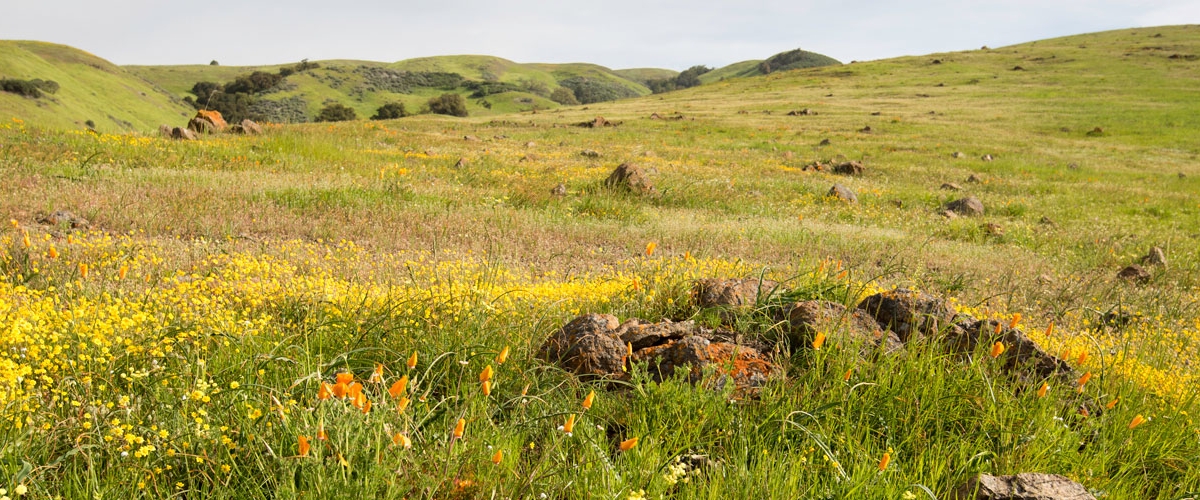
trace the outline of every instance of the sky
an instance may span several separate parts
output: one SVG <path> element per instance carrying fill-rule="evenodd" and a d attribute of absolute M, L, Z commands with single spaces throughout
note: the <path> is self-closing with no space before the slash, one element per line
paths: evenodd
<path fill-rule="evenodd" d="M 522 62 L 590 62 L 613 68 L 655 67 L 682 70 L 697 64 L 715 67 L 798 48 L 824 54 L 845 62 L 1001 46 L 1054 37 L 1115 29 L 1178 24 L 1200 24 L 1200 0 L 938 0 L 907 2 L 900 0 L 771 0 L 732 2 L 709 0 L 593 0 L 587 1 L 491 0 L 486 2 L 459 0 L 416 1 L 404 0 L 211 0 L 187 2 L 163 0 L 6 0 L 0 11 L 0 39 L 41 40 L 74 46 L 121 65 L 206 64 L 215 59 L 224 65 L 278 64 L 302 60 L 353 59 L 389 62 L 418 57 L 458 54 L 485 54 Z"/>

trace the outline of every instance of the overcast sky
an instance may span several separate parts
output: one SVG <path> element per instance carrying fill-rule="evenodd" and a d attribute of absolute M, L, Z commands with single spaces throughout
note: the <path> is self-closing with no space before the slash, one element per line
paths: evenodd
<path fill-rule="evenodd" d="M 1046 38 L 1113 29 L 1174 24 L 1200 24 L 1200 0 L 1020 0 L 907 2 L 894 0 L 769 0 L 738 2 L 707 0 L 590 0 L 586 2 L 523 0 L 466 1 L 310 0 L 269 1 L 253 0 L 6 0 L 0 11 L 0 39 L 29 39 L 61 43 L 83 49 L 119 64 L 204 64 L 214 59 L 225 65 L 273 64 L 309 59 L 357 59 L 389 62 L 415 57 L 456 54 L 488 54 L 520 62 L 592 62 L 613 68 L 660 67 L 680 70 L 698 64 L 716 67 L 747 59 L 759 59 L 797 47 L 831 56 L 844 62 L 1000 46 Z"/>

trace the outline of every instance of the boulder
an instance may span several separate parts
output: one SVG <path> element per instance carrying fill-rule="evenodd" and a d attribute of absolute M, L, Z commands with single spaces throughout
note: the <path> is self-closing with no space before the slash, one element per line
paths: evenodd
<path fill-rule="evenodd" d="M 854 161 L 848 161 L 835 165 L 832 170 L 834 173 L 843 175 L 858 176 L 864 174 L 864 167 L 860 162 Z"/>
<path fill-rule="evenodd" d="M 582 377 L 602 377 L 625 378 L 626 346 L 614 332 L 620 324 L 615 316 L 604 314 L 587 314 L 576 318 L 552 334 L 540 348 L 537 357 L 545 361 L 556 364 L 568 371 Z"/>
<path fill-rule="evenodd" d="M 649 181 L 641 169 L 631 164 L 625 163 L 616 168 L 605 181 L 605 186 L 611 189 L 618 189 L 641 195 L 652 194 L 657 192 L 655 188 Z"/>
<path fill-rule="evenodd" d="M 196 140 L 197 138 L 194 132 L 187 128 L 176 127 L 172 129 L 171 136 L 173 139 L 180 140 Z"/>
<path fill-rule="evenodd" d="M 920 291 L 901 289 L 895 289 L 867 297 L 857 307 L 871 316 L 880 325 L 893 331 L 901 341 L 907 343 L 924 335 L 935 335 L 952 324 L 955 313 L 954 309 L 944 300 Z"/>
<path fill-rule="evenodd" d="M 260 135 L 264 133 L 263 129 L 260 125 L 253 121 L 248 119 L 244 119 L 240 124 L 243 132 L 250 135 Z"/>
<path fill-rule="evenodd" d="M 787 314 L 787 335 L 788 345 L 793 349 L 810 346 L 819 331 L 827 336 L 826 345 L 861 344 L 862 353 L 866 356 L 881 348 L 886 355 L 905 349 L 896 333 L 883 329 L 866 311 L 859 309 L 848 309 L 842 304 L 826 301 L 812 300 L 798 302 L 792 305 Z"/>
<path fill-rule="evenodd" d="M 1151 278 L 1151 274 L 1137 263 L 1124 268 L 1117 274 L 1118 278 L 1141 284 L 1147 283 Z"/>
<path fill-rule="evenodd" d="M 842 201 L 850 203 L 857 203 L 857 196 L 851 189 L 839 184 L 834 184 L 828 192 L 826 196 L 835 198 Z"/>
<path fill-rule="evenodd" d="M 558 197 L 564 197 L 567 193 L 567 189 L 565 184 L 560 183 L 550 190 L 551 195 Z"/>
<path fill-rule="evenodd" d="M 1165 267 L 1167 266 L 1167 260 L 1165 256 L 1165 252 L 1159 247 L 1156 246 L 1151 248 L 1147 255 L 1143 256 L 1141 260 L 1142 264 Z"/>
<path fill-rule="evenodd" d="M 731 380 L 737 389 L 744 394 L 761 386 L 777 372 L 778 368 L 755 348 L 726 342 L 712 341 L 700 335 L 690 335 L 677 340 L 635 351 L 632 362 L 648 362 L 649 373 L 657 382 L 683 373 L 685 378 L 693 383 L 702 382 L 711 387 L 721 388 Z M 710 366 L 716 368 L 711 378 L 704 380 L 704 373 Z"/>
<path fill-rule="evenodd" d="M 1000 341 L 1006 348 L 1001 355 L 1002 369 L 1022 380 L 1029 382 L 1039 381 L 1060 374 L 1066 379 L 1071 379 L 1074 371 L 1065 361 L 1045 351 L 1019 329 L 1011 328 L 1006 324 L 995 320 L 976 320 L 968 318 L 957 322 L 945 335 L 945 345 L 950 352 L 961 357 L 966 357 L 975 352 L 979 345 L 990 346 Z"/>
<path fill-rule="evenodd" d="M 943 183 L 939 188 L 943 190 L 956 191 L 961 191 L 962 187 L 954 183 Z"/>
<path fill-rule="evenodd" d="M 75 215 L 71 212 L 63 210 L 57 210 L 50 214 L 40 216 L 35 220 L 40 224 L 54 226 L 64 226 L 73 229 L 89 229 L 90 223 L 87 219 Z"/>
<path fill-rule="evenodd" d="M 952 201 L 945 205 L 943 209 L 965 216 L 976 216 L 984 214 L 984 207 L 981 201 L 973 196 L 968 197 Z"/>
<path fill-rule="evenodd" d="M 1061 475 L 1038 473 L 1023 473 L 1009 476 L 994 476 L 986 474 L 978 474 L 956 489 L 950 498 L 954 500 L 1096 500 L 1085 487 Z"/>
<path fill-rule="evenodd" d="M 708 278 L 698 280 L 692 288 L 692 300 L 700 308 L 739 306 L 753 306 L 759 302 L 760 297 L 764 297 L 778 290 L 778 283 L 768 280 L 761 280 L 757 278 L 733 279 Z"/>
<path fill-rule="evenodd" d="M 165 124 L 161 124 L 158 129 L 159 135 L 164 138 L 172 138 L 172 126 Z"/>
<path fill-rule="evenodd" d="M 217 133 L 225 130 L 228 126 L 226 122 L 219 111 L 211 110 L 199 110 L 195 116 L 188 122 L 187 128 L 198 133 Z"/>

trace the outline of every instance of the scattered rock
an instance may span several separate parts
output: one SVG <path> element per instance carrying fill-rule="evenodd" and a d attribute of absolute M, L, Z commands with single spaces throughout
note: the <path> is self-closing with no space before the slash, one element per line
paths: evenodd
<path fill-rule="evenodd" d="M 949 210 L 943 210 L 938 213 L 944 218 L 953 220 L 959 217 L 956 213 Z"/>
<path fill-rule="evenodd" d="M 1159 247 L 1156 246 L 1151 248 L 1147 255 L 1143 256 L 1141 260 L 1142 264 L 1165 267 L 1167 266 L 1167 262 L 1164 251 Z"/>
<path fill-rule="evenodd" d="M 600 153 L 594 150 L 586 149 L 580 152 L 581 156 L 589 158 L 598 158 L 602 155 Z"/>
<path fill-rule="evenodd" d="M 738 306 L 751 306 L 759 303 L 759 298 L 767 296 L 778 290 L 779 284 L 773 281 L 755 278 L 735 279 L 708 278 L 697 280 L 692 290 L 692 300 L 700 308 Z"/>
<path fill-rule="evenodd" d="M 989 154 L 986 154 L 981 157 L 982 162 L 983 161 L 993 161 L 994 159 L 993 155 Z"/>
<path fill-rule="evenodd" d="M 159 135 L 165 138 L 172 138 L 172 126 L 165 124 L 161 124 L 158 129 Z"/>
<path fill-rule="evenodd" d="M 951 498 L 955 500 L 1096 500 L 1085 487 L 1061 475 L 1038 473 L 1023 473 L 1009 476 L 994 476 L 986 474 L 978 474 L 956 489 Z"/>
<path fill-rule="evenodd" d="M 1052 219 L 1046 216 L 1044 216 L 1039 219 L 1039 224 L 1051 226 L 1055 226 L 1055 224 Z"/>
<path fill-rule="evenodd" d="M 198 133 L 216 133 L 225 130 L 227 125 L 220 112 L 213 110 L 199 110 L 195 116 L 187 123 L 187 128 Z"/>
<path fill-rule="evenodd" d="M 952 324 L 955 312 L 946 301 L 923 292 L 903 289 L 895 289 L 867 297 L 857 307 L 872 316 L 878 324 L 893 331 L 901 341 L 906 343 L 923 335 L 933 335 Z"/>
<path fill-rule="evenodd" d="M 527 153 L 521 157 L 518 161 L 520 162 L 531 161 L 538 161 L 542 159 L 540 155 L 533 153 Z"/>
<path fill-rule="evenodd" d="M 244 133 L 252 135 L 259 135 L 263 134 L 264 130 L 260 125 L 253 121 L 248 119 L 244 119 L 240 124 L 240 126 L 243 132 Z"/>
<path fill-rule="evenodd" d="M 1067 166 L 1068 169 L 1073 170 L 1079 170 L 1079 166 L 1075 163 L 1069 163 Z"/>
<path fill-rule="evenodd" d="M 987 222 L 981 226 L 985 233 L 991 236 L 1002 236 L 1004 233 L 1003 228 L 999 224 L 991 222 Z"/>
<path fill-rule="evenodd" d="M 827 337 L 826 343 L 830 345 L 838 345 L 854 343 L 862 343 L 862 350 L 865 355 L 882 348 L 886 355 L 904 349 L 903 344 L 895 333 L 884 329 L 863 309 L 847 309 L 844 305 L 832 302 L 815 300 L 798 302 L 791 307 L 787 314 L 788 325 L 787 334 L 788 345 L 793 349 L 811 345 L 818 332 L 825 333 Z"/>
<path fill-rule="evenodd" d="M 821 141 L 820 140 L 819 146 L 827 146 L 831 144 L 831 143 L 830 139 L 826 138 Z"/>
<path fill-rule="evenodd" d="M 971 183 L 980 183 L 982 182 L 982 178 L 976 175 L 976 174 L 972 174 L 967 178 L 966 182 Z"/>
<path fill-rule="evenodd" d="M 523 145 L 527 148 L 532 148 L 537 146 L 536 142 L 530 141 L 528 142 L 527 142 Z"/>
<path fill-rule="evenodd" d="M 1118 278 L 1137 283 L 1142 284 L 1149 282 L 1151 274 L 1139 265 L 1134 264 L 1126 267 L 1121 270 L 1117 273 Z"/>
<path fill-rule="evenodd" d="M 857 196 L 851 189 L 839 184 L 834 184 L 826 195 L 849 203 L 857 203 Z"/>
<path fill-rule="evenodd" d="M 960 151 L 956 151 L 951 154 L 952 158 L 961 158 L 965 157 L 965 154 Z"/>
<path fill-rule="evenodd" d="M 870 112 L 871 116 L 880 116 L 882 113 L 880 111 L 876 111 L 871 113 Z"/>
<path fill-rule="evenodd" d="M 960 199 L 949 202 L 944 207 L 944 209 L 965 216 L 976 216 L 984 214 L 984 207 L 981 201 L 975 197 L 971 196 L 969 197 Z"/>
<path fill-rule="evenodd" d="M 481 140 L 477 137 L 472 135 L 466 135 L 463 137 L 464 141 L 471 142 L 478 142 Z"/>
<path fill-rule="evenodd" d="M 795 110 L 788 112 L 786 116 L 806 116 L 817 115 L 818 113 L 809 109 L 810 108 L 805 108 L 797 111 Z"/>
<path fill-rule="evenodd" d="M 896 208 L 903 208 L 904 204 L 905 203 L 901 200 L 897 199 L 892 199 L 891 201 L 890 199 L 890 204 Z"/>
<path fill-rule="evenodd" d="M 89 229 L 90 223 L 87 219 L 75 215 L 71 212 L 63 210 L 59 210 L 47 215 L 40 216 L 35 220 L 40 224 L 54 226 L 68 226 L 72 229 Z"/>
<path fill-rule="evenodd" d="M 1012 68 L 1013 71 L 1023 71 L 1026 69 L 1021 66 L 1017 65 Z"/>
<path fill-rule="evenodd" d="M 793 159 L 795 154 L 791 151 L 785 151 L 782 155 L 784 159 Z"/>
<path fill-rule="evenodd" d="M 958 191 L 962 190 L 962 187 L 954 183 L 943 183 L 939 188 L 943 190 Z"/>
<path fill-rule="evenodd" d="M 939 59 L 935 59 L 931 61 L 931 64 L 935 65 L 939 65 L 943 62 Z"/>
<path fill-rule="evenodd" d="M 873 130 L 869 125 L 859 130 L 860 133 L 871 133 L 874 131 Z"/>
<path fill-rule="evenodd" d="M 469 162 L 464 158 L 460 157 L 457 161 L 454 166 L 454 168 L 464 168 L 468 166 L 469 166 Z"/>
<path fill-rule="evenodd" d="M 576 126 L 588 128 L 598 128 L 619 126 L 621 122 L 613 122 L 599 116 L 592 120 L 578 123 Z"/>
<path fill-rule="evenodd" d="M 556 364 L 568 371 L 582 377 L 602 377 L 625 378 L 627 347 L 614 332 L 620 324 L 615 316 L 604 314 L 587 314 L 576 318 L 550 336 L 540 349 L 537 355 L 539 359 Z"/>
<path fill-rule="evenodd" d="M 622 189 L 637 194 L 643 195 L 657 193 L 656 189 L 649 181 L 641 169 L 631 164 L 623 163 L 615 169 L 605 181 L 605 186 L 611 189 Z"/>
<path fill-rule="evenodd" d="M 1040 274 L 1036 279 L 1039 284 L 1047 285 L 1054 284 L 1056 281 L 1054 277 L 1050 275 L 1046 274 Z"/>
<path fill-rule="evenodd" d="M 559 183 L 550 190 L 551 195 L 558 197 L 564 197 L 567 193 L 567 189 L 565 185 L 561 183 Z"/>
<path fill-rule="evenodd" d="M 1186 174 L 1182 173 L 1184 172 L 1180 172 L 1176 175 L 1179 179 L 1183 179 L 1186 178 Z"/>
<path fill-rule="evenodd" d="M 197 138 L 194 132 L 187 128 L 176 127 L 172 129 L 171 138 L 179 140 L 196 140 Z"/>
<path fill-rule="evenodd" d="M 1013 328 L 996 320 L 979 320 L 969 319 L 958 323 L 948 330 L 945 339 L 945 344 L 951 353 L 964 357 L 972 354 L 982 345 L 986 347 L 1000 341 L 1006 348 L 1001 355 L 1002 370 L 1026 382 L 1040 381 L 1055 375 L 1062 375 L 1068 379 L 1074 372 L 1070 365 L 1061 359 L 1046 352 L 1019 329 Z"/>
<path fill-rule="evenodd" d="M 1104 135 L 1104 130 L 1100 127 L 1096 127 L 1085 134 L 1090 137 L 1096 137 Z"/>
<path fill-rule="evenodd" d="M 862 175 L 864 172 L 864 167 L 860 162 L 854 161 L 848 161 L 835 165 L 832 170 L 835 173 L 843 175 L 858 176 Z"/>

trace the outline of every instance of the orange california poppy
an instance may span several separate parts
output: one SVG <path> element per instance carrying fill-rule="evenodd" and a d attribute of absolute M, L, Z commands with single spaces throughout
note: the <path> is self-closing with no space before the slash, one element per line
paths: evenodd
<path fill-rule="evenodd" d="M 339 383 L 344 384 L 348 386 L 354 379 L 354 375 L 350 372 L 339 372 L 336 376 L 336 382 Z"/>
<path fill-rule="evenodd" d="M 388 391 L 393 398 L 402 396 L 406 391 L 409 380 L 408 376 L 406 375 L 395 382 L 391 386 Z"/>
<path fill-rule="evenodd" d="M 623 441 L 619 445 L 619 450 L 623 452 L 629 451 L 633 448 L 638 444 L 639 438 L 634 436 L 633 438 Z"/>
<path fill-rule="evenodd" d="M 299 448 L 299 456 L 307 456 L 309 453 L 311 447 L 307 436 L 300 435 L 298 436 Z"/>

